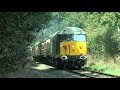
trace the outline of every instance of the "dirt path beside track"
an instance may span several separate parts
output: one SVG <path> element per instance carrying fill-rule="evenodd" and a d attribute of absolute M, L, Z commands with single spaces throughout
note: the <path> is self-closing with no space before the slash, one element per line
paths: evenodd
<path fill-rule="evenodd" d="M 22 69 L 15 72 L 13 72 L 4 76 L 6 78 L 80 78 L 80 77 L 76 75 L 72 75 L 72 74 L 62 70 L 58 70 L 53 67 L 51 67 L 51 66 L 40 63 L 37 63 L 37 62 L 33 64 L 29 64 L 27 65 Z"/>

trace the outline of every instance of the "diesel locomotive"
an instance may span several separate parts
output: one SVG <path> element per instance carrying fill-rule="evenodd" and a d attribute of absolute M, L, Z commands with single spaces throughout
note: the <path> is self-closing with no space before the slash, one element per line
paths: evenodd
<path fill-rule="evenodd" d="M 63 30 L 59 31 L 58 31 L 38 44 L 39 45 L 34 46 L 32 52 L 33 50 L 33 57 L 38 60 L 43 60 L 43 59 L 52 64 L 55 64 L 57 68 L 62 69 L 66 69 L 68 67 L 77 67 L 79 69 L 86 64 L 87 60 L 87 40 L 85 32 L 80 28 L 76 27 L 68 27 Z"/>

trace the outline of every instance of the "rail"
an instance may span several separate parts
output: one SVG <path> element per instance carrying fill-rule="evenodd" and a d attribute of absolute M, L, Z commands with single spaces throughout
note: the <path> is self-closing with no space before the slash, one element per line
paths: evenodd
<path fill-rule="evenodd" d="M 80 77 L 84 76 L 90 78 L 120 78 L 120 76 L 112 75 L 99 72 L 86 69 L 83 69 L 79 70 L 65 70 L 71 73 L 73 73 L 79 75 Z"/>

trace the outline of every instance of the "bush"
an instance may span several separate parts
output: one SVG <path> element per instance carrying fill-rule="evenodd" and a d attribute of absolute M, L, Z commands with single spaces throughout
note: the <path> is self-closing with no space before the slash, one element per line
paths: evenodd
<path fill-rule="evenodd" d="M 30 59 L 27 59 L 30 54 L 27 50 L 27 47 L 31 45 L 31 43 L 35 37 L 36 36 L 32 34 L 35 32 L 37 32 L 39 31 L 47 25 L 47 23 L 49 20 L 51 16 L 51 13 L 43 12 L 0 12 L 0 45 L 0 72 L 9 71 L 13 71 L 18 69 L 22 67 L 30 61 Z"/>

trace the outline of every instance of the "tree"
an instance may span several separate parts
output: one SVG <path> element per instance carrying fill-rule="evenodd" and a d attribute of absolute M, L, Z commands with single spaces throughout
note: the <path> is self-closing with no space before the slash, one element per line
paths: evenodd
<path fill-rule="evenodd" d="M 28 62 L 30 62 L 26 60 L 26 57 L 28 57 L 28 52 L 26 51 L 27 47 L 31 44 L 32 41 L 36 36 L 33 35 L 34 32 L 37 32 L 43 28 L 45 28 L 48 22 L 51 17 L 51 13 L 47 12 L 0 12 L 0 31 L 1 29 L 0 34 L 0 51 L 1 55 L 0 56 L 0 71 L 11 70 L 17 69 L 18 68 L 22 66 Z"/>

